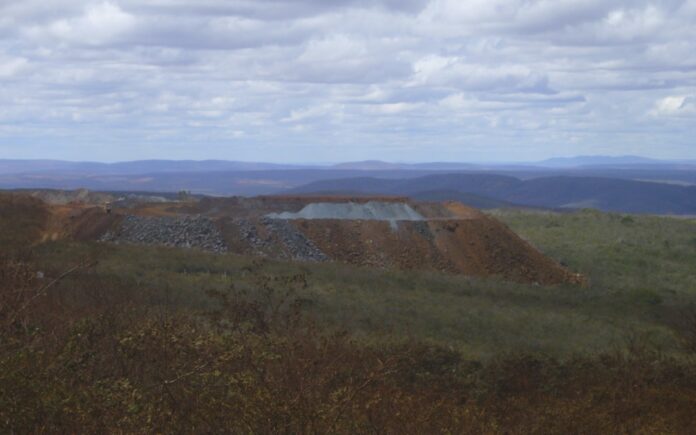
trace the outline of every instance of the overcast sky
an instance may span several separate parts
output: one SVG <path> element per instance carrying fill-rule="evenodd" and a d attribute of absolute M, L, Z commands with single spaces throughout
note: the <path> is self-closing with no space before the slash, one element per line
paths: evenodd
<path fill-rule="evenodd" d="M 583 154 L 634 154 L 665 158 L 696 158 L 696 0 L 283 0 L 113 0 L 107 1 L 55 0 L 0 0 L 0 158 L 49 158 L 111 161 L 150 158 L 185 159 L 220 159 L 289 162 L 329 162 L 370 159 L 400 161 L 520 161 Z"/>

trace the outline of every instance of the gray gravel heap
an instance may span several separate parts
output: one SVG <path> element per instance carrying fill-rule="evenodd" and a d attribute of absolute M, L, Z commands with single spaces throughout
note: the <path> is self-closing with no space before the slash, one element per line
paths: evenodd
<path fill-rule="evenodd" d="M 345 203 L 310 203 L 298 212 L 270 213 L 267 217 L 275 219 L 341 219 L 356 220 L 419 221 L 426 219 L 407 204 L 403 203 L 398 203 L 374 201 L 370 201 L 364 204 L 351 202 Z"/>
<path fill-rule="evenodd" d="M 247 242 L 252 249 L 252 252 L 256 255 L 262 255 L 270 244 L 259 235 L 255 225 L 247 219 L 237 219 L 233 221 L 238 227 L 241 239 Z"/>
<path fill-rule="evenodd" d="M 228 249 L 219 231 L 210 219 L 202 216 L 170 217 L 149 217 L 127 216 L 122 222 L 119 228 L 114 231 L 109 231 L 100 238 L 101 241 L 119 243 L 127 243 L 151 245 L 161 245 L 175 247 L 195 248 L 218 253 L 227 252 Z"/>
<path fill-rule="evenodd" d="M 286 220 L 266 218 L 262 218 L 262 223 L 281 240 L 290 253 L 294 260 L 320 262 L 329 261 L 329 257 L 325 254 L 304 235 Z"/>

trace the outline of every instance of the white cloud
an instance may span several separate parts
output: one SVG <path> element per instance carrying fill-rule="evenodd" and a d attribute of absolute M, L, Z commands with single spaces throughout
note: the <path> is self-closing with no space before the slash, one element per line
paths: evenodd
<path fill-rule="evenodd" d="M 56 40 L 79 45 L 100 45 L 114 42 L 135 28 L 136 18 L 123 10 L 116 4 L 108 2 L 99 3 L 86 5 L 84 13 L 78 17 L 62 18 L 51 22 L 45 25 L 32 26 L 26 31 L 30 36 L 41 42 L 47 42 L 51 40 Z"/>
<path fill-rule="evenodd" d="M 24 58 L 2 57 L 0 55 L 0 79 L 14 77 L 26 69 L 28 65 L 28 61 Z"/>
<path fill-rule="evenodd" d="M 310 120 L 315 120 L 323 118 L 328 118 L 340 116 L 342 109 L 339 105 L 327 104 L 323 104 L 318 106 L 302 108 L 296 110 L 292 110 L 289 116 L 282 118 L 281 121 L 288 123 L 306 122 Z"/>
<path fill-rule="evenodd" d="M 109 136 L 111 147 L 122 148 L 123 160 L 142 157 L 235 158 L 242 142 L 250 159 L 280 158 L 288 147 L 301 146 L 304 160 L 341 160 L 341 154 L 385 159 L 396 147 L 408 150 L 403 159 L 438 156 L 455 159 L 540 155 L 582 153 L 610 144 L 620 153 L 631 153 L 634 146 L 667 143 L 672 155 L 693 153 L 696 82 L 696 0 L 269 0 L 62 0 L 59 7 L 42 0 L 0 1 L 0 144 L 26 143 L 17 153 L 34 153 L 36 157 L 99 158 L 106 151 L 97 145 Z M 426 143 L 433 151 L 419 151 Z M 170 151 L 173 142 L 183 145 Z"/>
<path fill-rule="evenodd" d="M 503 63 L 498 65 L 490 65 L 474 62 L 467 63 L 463 58 L 455 57 L 428 56 L 414 63 L 414 81 L 420 85 L 445 86 L 461 89 L 504 92 L 519 91 L 535 93 L 550 93 L 553 91 L 549 88 L 548 77 L 542 72 L 536 71 L 526 66 Z"/>
<path fill-rule="evenodd" d="M 400 102 L 398 103 L 389 103 L 373 105 L 369 105 L 365 106 L 368 113 L 372 113 L 384 115 L 397 115 L 422 109 L 423 105 L 420 103 L 414 103 Z"/>
<path fill-rule="evenodd" d="M 668 96 L 657 101 L 651 113 L 655 116 L 675 116 L 696 114 L 696 99 L 685 96 Z"/>

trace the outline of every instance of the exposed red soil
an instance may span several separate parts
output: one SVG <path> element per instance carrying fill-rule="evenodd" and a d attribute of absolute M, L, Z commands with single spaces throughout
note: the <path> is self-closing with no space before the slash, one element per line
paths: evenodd
<path fill-rule="evenodd" d="M 408 269 L 428 269 L 481 277 L 499 276 L 511 281 L 536 283 L 548 285 L 567 283 L 581 283 L 581 279 L 538 251 L 520 238 L 505 226 L 492 218 L 482 216 L 478 219 L 448 220 L 434 220 L 423 222 L 402 221 L 398 223 L 398 228 L 394 231 L 386 221 L 297 220 L 292 222 L 318 247 L 334 260 L 359 265 Z"/>
<path fill-rule="evenodd" d="M 96 240 L 110 229 L 115 228 L 124 216 L 118 213 L 111 214 L 107 214 L 103 208 L 99 207 L 92 207 L 83 210 L 78 214 L 71 216 L 64 224 L 73 238 L 77 240 Z"/>

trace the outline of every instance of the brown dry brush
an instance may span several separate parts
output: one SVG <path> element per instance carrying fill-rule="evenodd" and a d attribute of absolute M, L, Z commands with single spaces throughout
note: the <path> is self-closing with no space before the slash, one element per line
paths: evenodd
<path fill-rule="evenodd" d="M 76 269 L 69 280 L 58 282 L 48 292 L 26 258 L 0 261 L 1 334 L 0 351 L 0 433 L 439 433 L 686 432 L 693 427 L 692 411 L 696 405 L 696 376 L 694 365 L 640 352 L 559 361 L 538 356 L 512 356 L 485 363 L 465 360 L 456 351 L 417 343 L 377 349 L 354 340 L 349 334 L 322 331 L 310 320 L 291 290 L 306 283 L 306 277 L 296 276 L 272 279 L 259 275 L 254 293 L 239 290 L 211 293 L 217 307 L 205 314 L 146 302 L 163 298 L 143 291 L 133 292 L 100 281 L 84 267 Z"/>
<path fill-rule="evenodd" d="M 692 304 L 683 310 L 682 314 L 680 317 L 680 321 L 677 327 L 681 332 L 681 336 L 685 347 L 694 355 L 696 355 L 696 305 Z"/>

